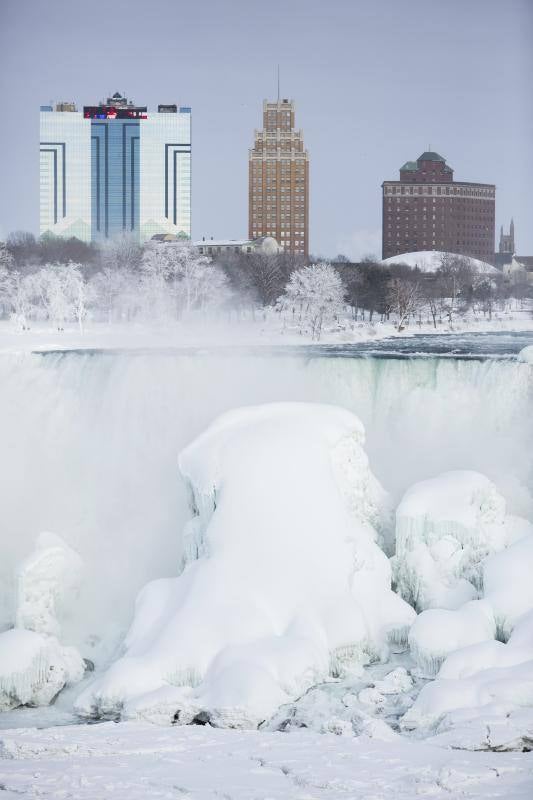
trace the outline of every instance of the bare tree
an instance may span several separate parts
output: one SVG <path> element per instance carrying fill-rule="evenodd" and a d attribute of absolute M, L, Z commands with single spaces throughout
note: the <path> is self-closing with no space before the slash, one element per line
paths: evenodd
<path fill-rule="evenodd" d="M 423 302 L 423 297 L 419 281 L 407 276 L 398 275 L 389 279 L 387 298 L 392 311 L 397 315 L 397 331 L 403 331 L 409 318 L 414 315 L 421 306 Z"/>

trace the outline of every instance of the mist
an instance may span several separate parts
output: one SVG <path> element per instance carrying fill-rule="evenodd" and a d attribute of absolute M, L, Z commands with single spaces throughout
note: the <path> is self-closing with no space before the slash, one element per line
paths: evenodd
<path fill-rule="evenodd" d="M 47 529 L 60 535 L 79 552 L 85 564 L 81 593 L 68 609 L 64 639 L 100 664 L 108 659 L 130 621 L 137 592 L 148 580 L 178 574 L 182 529 L 190 514 L 187 493 L 177 467 L 178 452 L 223 411 L 254 403 L 295 400 L 338 404 L 355 412 L 365 424 L 371 468 L 396 502 L 411 483 L 451 469 L 476 469 L 486 474 L 506 497 L 511 513 L 531 514 L 533 503 L 527 487 L 531 483 L 533 442 L 530 366 L 506 361 L 467 361 L 426 358 L 415 360 L 315 357 L 290 354 L 240 355 L 225 353 L 132 353 L 78 352 L 3 356 L 0 362 L 2 392 L 0 477 L 3 487 L 3 525 L 6 532 L 0 580 L 5 593 L 1 605 L 0 626 L 6 627 L 13 617 L 13 572 L 17 563 L 29 553 L 39 532 Z"/>

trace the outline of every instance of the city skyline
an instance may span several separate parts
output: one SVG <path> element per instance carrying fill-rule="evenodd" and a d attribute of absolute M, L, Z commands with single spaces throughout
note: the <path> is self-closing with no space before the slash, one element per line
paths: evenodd
<path fill-rule="evenodd" d="M 533 251 L 533 201 L 527 180 L 533 172 L 531 99 L 528 84 L 533 59 L 530 48 L 533 12 L 529 3 L 517 0 L 504 4 L 495 2 L 447 3 L 445 16 L 439 2 L 332 2 L 327 11 L 318 3 L 293 2 L 290 7 L 274 1 L 268 13 L 255 6 L 253 16 L 240 1 L 225 9 L 201 1 L 192 8 L 160 0 L 151 5 L 152 27 L 140 23 L 144 7 L 139 2 L 104 4 L 97 0 L 89 7 L 55 0 L 42 4 L 5 0 L 0 10 L 1 80 L 7 112 L 0 133 L 4 162 L 0 199 L 0 236 L 14 229 L 38 230 L 38 159 L 34 157 L 37 109 L 51 99 L 98 100 L 105 88 L 110 94 L 118 88 L 153 107 L 166 96 L 195 111 L 193 167 L 193 238 L 246 236 L 248 190 L 247 155 L 262 100 L 275 94 L 277 63 L 281 66 L 281 94 L 295 98 L 297 118 L 313 163 L 310 204 L 310 253 L 333 256 L 342 251 L 352 258 L 381 251 L 381 185 L 410 154 L 427 150 L 428 142 L 453 165 L 458 175 L 497 185 L 496 227 L 515 217 L 519 252 Z M 283 10 L 284 21 L 273 40 L 266 19 Z M 55 56 L 60 41 L 62 54 L 61 66 Z M 27 15 L 31 4 L 32 24 L 28 30 Z"/>

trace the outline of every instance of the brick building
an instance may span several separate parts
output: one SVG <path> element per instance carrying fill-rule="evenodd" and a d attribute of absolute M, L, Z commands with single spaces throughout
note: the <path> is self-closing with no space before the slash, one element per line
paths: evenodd
<path fill-rule="evenodd" d="M 400 168 L 400 180 L 383 182 L 382 258 L 386 258 L 403 253 L 430 250 L 440 250 L 470 256 L 490 263 L 494 263 L 495 209 L 495 185 L 453 181 L 453 170 L 439 154 L 434 152 L 425 152 L 414 162 L 408 161 Z"/>
<path fill-rule="evenodd" d="M 308 154 L 304 147 L 302 131 L 295 130 L 294 102 L 287 99 L 278 100 L 274 102 L 263 101 L 263 129 L 255 131 L 254 147 L 249 151 L 249 238 L 253 240 L 266 236 L 274 237 L 285 252 L 307 258 L 309 245 L 308 215 L 309 199 L 309 165 Z"/>

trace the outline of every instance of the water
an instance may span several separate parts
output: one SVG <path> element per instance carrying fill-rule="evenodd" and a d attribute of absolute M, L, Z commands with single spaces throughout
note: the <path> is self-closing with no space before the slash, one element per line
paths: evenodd
<path fill-rule="evenodd" d="M 39 531 L 53 530 L 79 551 L 86 565 L 81 593 L 69 609 L 64 625 L 66 643 L 73 643 L 99 667 L 112 657 L 130 620 L 136 592 L 150 579 L 175 574 L 181 551 L 181 531 L 189 513 L 186 493 L 177 469 L 177 453 L 221 412 L 240 405 L 283 400 L 327 402 L 347 407 L 359 415 L 367 431 L 367 448 L 372 468 L 396 502 L 410 484 L 448 469 L 477 469 L 493 479 L 515 513 L 533 516 L 533 368 L 516 360 L 516 354 L 533 340 L 532 333 L 413 336 L 363 344 L 288 348 L 211 348 L 157 351 L 79 351 L 0 356 L 0 484 L 2 491 L 0 590 L 0 629 L 13 619 L 13 568 L 31 549 Z M 47 717 L 69 721 L 68 711 L 62 703 Z"/>
<path fill-rule="evenodd" d="M 41 356 L 68 352 L 89 355 L 121 355 L 174 354 L 178 352 L 191 355 L 202 355 L 215 353 L 221 356 L 238 354 L 245 355 L 298 357 L 303 354 L 309 357 L 332 357 L 355 358 L 368 357 L 397 359 L 436 356 L 457 359 L 514 359 L 524 347 L 533 345 L 533 331 L 442 334 L 418 334 L 408 337 L 391 337 L 372 341 L 338 344 L 289 345 L 240 347 L 219 345 L 215 347 L 195 346 L 161 349 L 107 349 L 59 350 L 37 351 Z"/>

